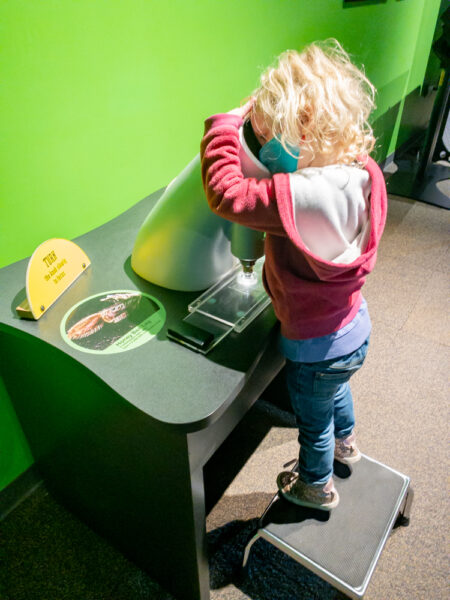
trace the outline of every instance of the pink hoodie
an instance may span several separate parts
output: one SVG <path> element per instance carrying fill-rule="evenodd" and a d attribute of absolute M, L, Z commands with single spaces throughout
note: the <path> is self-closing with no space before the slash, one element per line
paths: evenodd
<path fill-rule="evenodd" d="M 296 227 L 289 173 L 279 173 L 268 179 L 245 178 L 242 173 L 239 157 L 239 129 L 243 120 L 236 115 L 220 114 L 210 117 L 205 124 L 205 134 L 201 143 L 202 177 L 209 206 L 217 214 L 226 219 L 266 232 L 265 250 L 264 283 L 267 292 L 271 298 L 275 313 L 281 323 L 282 334 L 289 339 L 305 339 L 324 336 L 340 329 L 352 320 L 358 312 L 362 299 L 361 290 L 367 275 L 375 266 L 378 244 L 385 225 L 387 206 L 387 198 L 384 178 L 377 164 L 369 157 L 365 167 L 371 179 L 370 208 L 370 232 L 367 245 L 360 257 L 349 264 L 330 262 L 314 254 L 307 248 Z"/>

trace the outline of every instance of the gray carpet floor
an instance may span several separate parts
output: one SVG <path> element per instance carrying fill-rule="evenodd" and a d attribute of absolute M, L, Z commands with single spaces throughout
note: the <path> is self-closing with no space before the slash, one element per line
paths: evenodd
<path fill-rule="evenodd" d="M 447 600 L 449 596 L 449 522 L 447 437 L 449 409 L 448 378 L 450 353 L 449 294 L 449 241 L 450 211 L 400 197 L 391 197 L 386 230 L 380 248 L 378 262 L 364 289 L 373 324 L 371 344 L 365 366 L 352 379 L 359 446 L 364 453 L 411 477 L 415 495 L 409 527 L 396 529 L 387 542 L 365 596 L 366 600 Z M 262 539 L 253 547 L 247 576 L 241 581 L 237 573 L 247 538 L 276 490 L 276 474 L 298 453 L 297 432 L 280 381 L 260 399 L 204 469 L 209 509 L 207 523 L 210 558 L 211 600 L 324 600 L 342 598 L 333 588 Z M 170 595 L 57 503 L 42 486 L 0 523 L 0 600 L 172 600 Z"/>

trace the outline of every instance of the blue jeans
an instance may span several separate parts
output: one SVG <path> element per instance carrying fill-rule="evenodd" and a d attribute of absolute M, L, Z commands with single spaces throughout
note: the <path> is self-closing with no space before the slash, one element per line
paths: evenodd
<path fill-rule="evenodd" d="M 300 452 L 299 471 L 301 479 L 307 483 L 326 483 L 333 473 L 334 448 L 334 439 L 346 437 L 351 434 L 355 424 L 352 396 L 348 379 L 363 365 L 368 349 L 369 337 L 362 346 L 350 354 L 334 359 L 312 363 L 286 361 L 287 384 L 291 402 L 296 417 L 299 433 Z"/>

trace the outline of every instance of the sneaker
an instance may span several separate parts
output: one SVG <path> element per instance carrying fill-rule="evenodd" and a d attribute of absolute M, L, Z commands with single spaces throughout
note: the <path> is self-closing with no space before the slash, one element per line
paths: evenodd
<path fill-rule="evenodd" d="M 356 436 L 353 431 L 350 435 L 344 438 L 336 438 L 335 445 L 334 458 L 338 461 L 345 464 L 350 465 L 360 460 L 361 458 L 361 454 L 356 444 Z"/>
<path fill-rule="evenodd" d="M 307 484 L 300 479 L 298 473 L 291 471 L 284 471 L 279 474 L 277 478 L 277 484 L 281 495 L 289 501 L 298 505 L 328 511 L 336 507 L 339 502 L 339 497 L 332 478 L 325 484 Z"/>

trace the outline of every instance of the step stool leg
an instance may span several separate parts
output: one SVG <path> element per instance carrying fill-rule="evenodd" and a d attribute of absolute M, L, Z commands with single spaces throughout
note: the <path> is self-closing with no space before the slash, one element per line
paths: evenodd
<path fill-rule="evenodd" d="M 414 492 L 412 488 L 413 487 L 409 487 L 406 496 L 405 501 L 395 524 L 395 527 L 401 526 L 405 527 L 409 525 L 410 521 L 410 516 L 412 503 L 414 498 Z"/>
<path fill-rule="evenodd" d="M 412 504 L 414 497 L 414 490 L 410 487 L 409 487 L 403 511 L 403 517 L 407 522 L 407 524 L 409 524 L 411 509 Z"/>
<path fill-rule="evenodd" d="M 245 571 L 248 562 L 250 551 L 253 545 L 261 536 L 259 529 L 256 533 L 250 540 L 247 544 L 245 550 L 243 559 L 242 568 Z"/>

